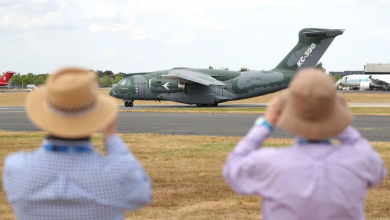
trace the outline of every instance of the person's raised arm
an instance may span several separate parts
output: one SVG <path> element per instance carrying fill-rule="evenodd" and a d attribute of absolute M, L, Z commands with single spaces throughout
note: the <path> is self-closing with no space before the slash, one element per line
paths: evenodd
<path fill-rule="evenodd" d="M 249 189 L 248 187 L 253 180 L 250 173 L 257 172 L 259 167 L 256 163 L 261 164 L 265 161 L 257 161 L 257 159 L 262 158 L 262 155 L 254 155 L 259 151 L 257 151 L 271 133 L 280 115 L 279 99 L 275 97 L 268 106 L 265 117 L 257 119 L 254 126 L 250 130 L 244 138 L 240 140 L 228 157 L 223 170 L 223 175 L 225 180 L 232 188 L 236 192 L 240 194 L 250 194 L 255 191 Z M 270 151 L 266 153 L 269 155 Z M 242 184 L 247 183 L 249 184 Z"/>
<path fill-rule="evenodd" d="M 143 168 L 141 164 L 138 160 L 132 153 L 120 137 L 116 133 L 116 118 L 104 131 L 104 136 L 105 144 L 107 151 L 108 158 L 116 163 L 120 163 L 121 169 L 125 169 L 125 174 L 124 178 L 126 183 L 123 194 L 124 193 L 126 200 L 124 206 L 128 210 L 135 210 L 147 205 L 151 202 L 152 198 L 152 188 L 150 179 L 148 175 Z"/>

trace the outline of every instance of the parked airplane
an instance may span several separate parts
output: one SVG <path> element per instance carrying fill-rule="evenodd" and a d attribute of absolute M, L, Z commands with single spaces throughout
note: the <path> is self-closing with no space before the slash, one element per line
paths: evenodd
<path fill-rule="evenodd" d="M 126 107 L 132 107 L 134 100 L 168 100 L 181 103 L 190 104 L 195 104 L 198 106 L 217 106 L 218 103 L 254 97 L 272 93 L 286 88 L 297 70 L 308 67 L 314 67 L 320 59 L 336 36 L 343 34 L 344 30 L 338 29 L 305 28 L 299 32 L 299 40 L 297 44 L 279 64 L 274 69 L 267 71 L 258 71 L 238 72 L 234 71 L 210 69 L 178 68 L 153 72 L 126 74 L 123 80 L 110 90 L 110 95 L 119 99 L 124 99 Z"/>
<path fill-rule="evenodd" d="M 345 76 L 341 79 L 336 82 L 335 85 L 336 89 L 339 84 L 343 84 L 352 88 L 361 89 L 366 90 L 371 89 L 371 90 L 375 88 L 384 90 L 385 91 L 390 90 L 390 75 L 386 75 L 385 74 L 381 75 L 349 75 Z"/>
<path fill-rule="evenodd" d="M 12 78 L 15 73 L 16 75 L 16 72 L 11 71 L 7 71 L 4 75 L 0 77 L 0 87 L 5 87 L 9 85 L 9 83 L 8 83 L 11 78 Z"/>

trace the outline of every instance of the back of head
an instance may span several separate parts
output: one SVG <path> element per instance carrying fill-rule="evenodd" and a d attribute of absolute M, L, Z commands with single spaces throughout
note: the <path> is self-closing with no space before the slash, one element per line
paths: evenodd
<path fill-rule="evenodd" d="M 278 125 L 288 131 L 296 135 L 313 140 L 322 140 L 335 136 L 352 123 L 353 118 L 348 109 L 345 100 L 335 89 L 333 80 L 330 76 L 326 75 L 324 71 L 314 68 L 307 68 L 299 71 L 291 82 L 287 90 L 283 91 L 280 95 L 281 111 L 281 115 L 278 121 Z"/>
<path fill-rule="evenodd" d="M 97 75 L 95 72 L 76 68 L 67 68 L 57 72 L 49 77 L 45 85 L 28 95 L 26 103 L 27 114 L 32 123 L 41 129 L 57 137 L 69 139 L 76 139 L 90 136 L 94 132 L 102 129 L 109 125 L 116 117 L 117 111 L 117 102 L 110 96 L 98 93 L 97 83 Z"/>

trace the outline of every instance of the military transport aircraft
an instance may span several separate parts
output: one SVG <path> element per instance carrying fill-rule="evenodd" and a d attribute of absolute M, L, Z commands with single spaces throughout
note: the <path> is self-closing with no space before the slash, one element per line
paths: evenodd
<path fill-rule="evenodd" d="M 253 71 L 241 72 L 212 69 L 182 68 L 176 68 L 154 72 L 150 72 L 126 74 L 122 80 L 114 87 L 111 90 L 109 94 L 114 97 L 123 100 L 126 107 L 132 107 L 134 100 L 167 100 L 187 104 L 195 104 L 200 107 L 205 106 L 217 106 L 218 103 L 254 97 L 272 93 L 286 88 L 297 70 L 308 67 L 314 67 L 337 35 L 342 35 L 344 30 L 340 29 L 329 29 L 307 28 L 299 31 L 299 40 L 297 44 L 279 64 L 274 69 L 267 71 Z"/>

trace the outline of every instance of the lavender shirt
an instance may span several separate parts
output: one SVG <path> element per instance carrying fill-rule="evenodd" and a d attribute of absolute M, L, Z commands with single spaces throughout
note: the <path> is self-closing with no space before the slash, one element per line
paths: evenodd
<path fill-rule="evenodd" d="M 367 188 L 379 185 L 384 179 L 387 172 L 383 161 L 377 152 L 372 148 L 367 140 L 363 138 L 357 130 L 350 126 L 337 137 L 341 142 L 340 146 L 323 143 L 312 143 L 298 144 L 297 138 L 292 146 L 284 148 L 267 148 L 258 150 L 271 132 L 268 127 L 255 125 L 239 143 L 229 155 L 223 171 L 224 179 L 236 193 L 244 195 L 261 195 L 263 219 L 268 220 L 331 220 L 360 220 L 365 219 L 364 204 Z"/>

